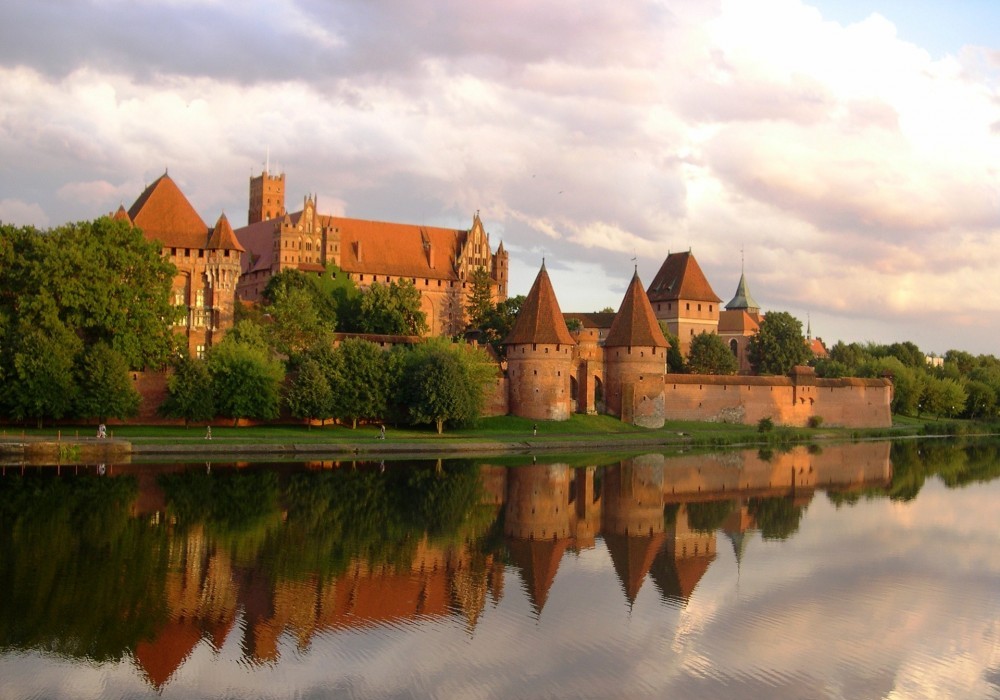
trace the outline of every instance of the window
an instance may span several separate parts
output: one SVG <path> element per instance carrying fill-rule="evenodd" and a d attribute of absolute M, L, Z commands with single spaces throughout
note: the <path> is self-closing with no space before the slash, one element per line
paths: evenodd
<path fill-rule="evenodd" d="M 686 307 L 685 311 L 690 311 L 690 303 L 686 303 L 685 305 Z"/>
<path fill-rule="evenodd" d="M 204 306 L 204 290 L 197 290 L 196 293 L 195 306 L 199 308 Z"/>
<path fill-rule="evenodd" d="M 702 311 L 702 306 L 703 305 L 699 304 L 697 305 L 697 309 L 699 312 Z"/>

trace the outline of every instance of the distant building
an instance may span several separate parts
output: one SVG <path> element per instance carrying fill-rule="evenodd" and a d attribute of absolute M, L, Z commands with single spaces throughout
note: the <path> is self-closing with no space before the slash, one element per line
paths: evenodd
<path fill-rule="evenodd" d="M 121 207 L 112 216 L 139 228 L 147 239 L 158 242 L 164 254 L 178 269 L 172 285 L 172 298 L 175 305 L 186 309 L 186 315 L 176 324 L 176 331 L 186 337 L 189 355 L 202 357 L 206 349 L 219 342 L 232 325 L 236 292 L 244 251 L 225 215 L 221 214 L 213 228 L 207 226 L 171 178 L 165 173 L 146 188 L 128 211 Z"/>
<path fill-rule="evenodd" d="M 270 278 L 286 268 L 321 275 L 329 265 L 335 266 L 360 288 L 406 280 L 414 284 L 421 295 L 421 309 L 426 315 L 431 335 L 459 335 L 467 327 L 466 309 L 472 272 L 480 268 L 489 272 L 494 301 L 507 299 L 508 255 L 501 242 L 494 253 L 478 212 L 474 215 L 469 229 L 456 229 L 345 218 L 319 213 L 315 196 L 305 196 L 301 210 L 287 214 L 285 208 L 285 177 L 264 172 L 250 179 L 248 225 L 234 232 L 247 252 L 238 288 L 238 296 L 245 301 L 258 301 Z"/>
<path fill-rule="evenodd" d="M 657 319 L 665 321 L 669 332 L 678 337 L 682 354 L 686 357 L 689 351 L 691 342 L 695 335 L 703 332 L 714 333 L 718 332 L 721 299 L 716 295 L 692 253 L 688 251 L 683 253 L 670 253 L 653 279 L 647 290 L 647 295 Z"/>
<path fill-rule="evenodd" d="M 726 343 L 737 359 L 740 373 L 749 374 L 751 370 L 748 354 L 748 345 L 750 337 L 756 333 L 762 319 L 759 305 L 751 296 L 745 276 L 742 272 L 737 289 L 733 298 L 720 313 L 718 329 L 718 334 Z"/>

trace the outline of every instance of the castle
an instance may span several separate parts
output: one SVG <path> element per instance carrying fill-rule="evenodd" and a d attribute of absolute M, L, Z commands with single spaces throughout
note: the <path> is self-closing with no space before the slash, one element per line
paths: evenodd
<path fill-rule="evenodd" d="M 494 253 L 477 211 L 468 229 L 454 229 L 336 217 L 318 212 L 316 196 L 305 196 L 301 210 L 291 213 L 285 211 L 285 176 L 265 172 L 250 178 L 248 226 L 236 230 L 235 235 L 247 251 L 237 292 L 243 301 L 258 301 L 270 278 L 284 269 L 294 269 L 309 274 L 323 274 L 329 265 L 335 266 L 360 288 L 407 280 L 418 289 L 431 335 L 453 336 L 464 332 L 467 322 L 466 305 L 472 272 L 484 268 L 490 275 L 492 299 L 496 302 L 507 299 L 508 255 L 501 242 Z"/>
<path fill-rule="evenodd" d="M 855 427 L 883 427 L 891 425 L 891 382 L 885 379 L 820 379 L 811 367 L 796 367 L 789 377 L 777 377 L 665 374 L 667 343 L 658 321 L 665 321 L 669 331 L 678 335 L 685 350 L 698 332 L 719 333 L 743 364 L 746 360 L 746 343 L 760 322 L 759 310 L 742 275 L 734 300 L 723 310 L 690 252 L 669 255 L 647 292 L 635 272 L 622 301 L 606 329 L 593 323 L 572 333 L 560 308 L 544 262 L 507 338 L 506 409 L 510 414 L 533 419 L 567 420 L 571 413 L 605 413 L 619 417 L 624 422 L 650 428 L 662 427 L 666 420 L 699 420 L 751 424 L 766 417 L 779 424 L 802 426 L 819 421 L 831 425 Z M 609 320 L 607 314 L 598 314 L 600 323 Z M 572 319 L 588 315 L 568 314 Z"/>
<path fill-rule="evenodd" d="M 492 412 L 548 420 L 567 420 L 572 413 L 608 413 L 636 426 L 659 427 L 667 420 L 694 419 L 750 423 L 766 417 L 785 424 L 802 425 L 818 417 L 835 426 L 890 426 L 891 384 L 886 380 L 818 379 L 809 367 L 796 368 L 791 377 L 665 375 L 667 344 L 660 321 L 677 337 L 685 355 L 694 336 L 704 331 L 722 336 L 739 361 L 741 371 L 748 372 L 747 341 L 760 325 L 760 311 L 742 274 L 735 296 L 724 309 L 692 253 L 670 253 L 646 290 L 635 272 L 616 314 L 562 314 L 544 262 L 507 339 L 507 367 L 489 403 Z M 176 329 L 186 337 L 189 353 L 200 358 L 232 325 L 235 300 L 257 301 L 270 278 L 288 268 L 311 274 L 344 274 L 360 288 L 406 280 L 418 288 L 431 335 L 457 335 L 466 329 L 470 275 L 479 268 L 488 271 L 494 302 L 507 298 L 508 255 L 501 242 L 495 252 L 477 212 L 467 230 L 351 219 L 319 213 L 315 196 L 304 197 L 302 210 L 289 214 L 284 207 L 284 176 L 265 172 L 250 179 L 248 226 L 233 231 L 224 213 L 210 229 L 167 173 L 148 186 L 128 211 L 121 207 L 113 216 L 141 228 L 148 239 L 157 241 L 178 270 L 173 285 L 174 303 L 188 310 Z M 583 328 L 570 332 L 565 317 L 581 319 Z"/>

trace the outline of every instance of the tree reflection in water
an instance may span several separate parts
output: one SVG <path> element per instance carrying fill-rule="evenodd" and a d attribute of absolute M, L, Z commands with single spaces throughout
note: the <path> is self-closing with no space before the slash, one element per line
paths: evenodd
<path fill-rule="evenodd" d="M 749 531 L 774 540 L 793 537 L 817 489 L 839 508 L 870 498 L 913 499 L 932 475 L 950 487 L 997 478 L 1000 467 L 997 444 L 906 441 L 760 454 L 755 451 L 698 456 L 645 455 L 589 466 L 585 460 L 505 467 L 459 460 L 418 463 L 347 464 L 336 467 L 167 468 L 158 479 L 147 478 L 152 465 L 116 465 L 114 477 L 59 475 L 48 469 L 6 470 L 0 484 L 0 649 L 33 650 L 100 662 L 133 658 L 153 687 L 162 688 L 202 640 L 219 650 L 241 622 L 243 658 L 256 665 L 280 659 L 280 636 L 291 634 L 302 651 L 319 635 L 380 624 L 408 624 L 431 618 L 459 618 L 472 630 L 488 604 L 501 601 L 506 567 L 520 575 L 536 616 L 542 613 L 563 554 L 589 548 L 603 540 L 627 601 L 633 604 L 647 576 L 670 605 L 685 606 L 716 555 L 716 533 L 725 533 L 739 561 Z"/>

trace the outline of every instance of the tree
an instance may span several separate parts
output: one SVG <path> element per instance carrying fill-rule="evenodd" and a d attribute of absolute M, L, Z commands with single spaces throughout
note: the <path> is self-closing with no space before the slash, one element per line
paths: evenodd
<path fill-rule="evenodd" d="M 470 288 L 467 298 L 466 309 L 470 328 L 481 329 L 494 308 L 492 286 L 492 280 L 489 272 L 483 267 L 476 267 L 469 278 Z"/>
<path fill-rule="evenodd" d="M 787 312 L 769 312 L 762 320 L 757 331 L 750 338 L 748 344 L 748 359 L 755 373 L 767 375 L 784 375 L 789 373 L 794 366 L 807 364 L 811 356 L 803 335 L 801 323 Z"/>
<path fill-rule="evenodd" d="M 293 416 L 311 421 L 316 418 L 321 419 L 321 424 L 333 414 L 333 392 L 320 364 L 316 359 L 308 358 L 300 366 L 298 371 L 289 386 L 286 395 L 286 402 Z"/>
<path fill-rule="evenodd" d="M 314 304 L 314 296 L 306 288 L 287 286 L 273 289 L 273 300 L 266 308 L 271 317 L 271 322 L 264 327 L 266 337 L 271 347 L 276 353 L 286 356 L 290 356 L 303 352 L 307 347 L 332 343 L 333 327 L 321 318 Z"/>
<path fill-rule="evenodd" d="M 295 269 L 287 268 L 272 277 L 263 291 L 262 296 L 266 305 L 271 306 L 294 290 L 306 293 L 311 301 L 310 307 L 322 324 L 332 330 L 336 327 L 338 318 L 338 300 L 333 293 L 335 275 L 340 270 L 332 266 L 322 275 L 308 275 Z M 352 285 L 346 275 L 341 278 Z"/>
<path fill-rule="evenodd" d="M 677 374 L 686 372 L 685 360 L 681 350 L 679 337 L 669 332 L 668 326 L 666 322 L 661 320 L 658 323 L 665 338 L 668 342 L 667 357 L 667 372 Z"/>
<path fill-rule="evenodd" d="M 526 297 L 521 294 L 496 303 L 486 316 L 480 326 L 497 355 L 502 357 L 505 352 L 503 342 L 509 334 Z"/>
<path fill-rule="evenodd" d="M 333 398 L 333 414 L 336 418 L 350 421 L 355 429 L 359 419 L 380 419 L 385 417 L 388 411 L 391 388 L 389 366 L 390 356 L 377 345 L 364 339 L 348 338 L 334 351 L 334 359 L 329 380 Z"/>
<path fill-rule="evenodd" d="M 103 341 L 99 341 L 82 352 L 77 370 L 77 382 L 79 389 L 76 405 L 76 412 L 79 417 L 88 418 L 96 418 L 103 424 L 108 417 L 123 419 L 135 416 L 138 412 L 141 400 L 139 393 L 133 386 L 128 374 L 129 369 L 123 356 Z"/>
<path fill-rule="evenodd" d="M 222 342 L 209 350 L 207 359 L 216 409 L 221 415 L 232 418 L 235 426 L 241 418 L 265 420 L 276 418 L 279 413 L 281 383 L 284 377 L 284 369 L 280 362 L 271 358 L 267 350 L 260 347 L 231 339 L 227 336 Z"/>
<path fill-rule="evenodd" d="M 993 418 L 997 413 L 997 393 L 990 384 L 982 381 L 970 380 L 966 385 L 967 397 L 965 407 L 965 413 L 970 419 Z"/>
<path fill-rule="evenodd" d="M 11 370 L 5 390 L 5 399 L 12 417 L 19 421 L 33 418 L 41 428 L 45 419 L 58 420 L 69 413 L 73 405 L 77 391 L 74 368 L 81 344 L 75 334 L 55 320 L 49 328 L 35 327 L 23 321 L 19 326 L 16 345 L 13 349 Z"/>
<path fill-rule="evenodd" d="M 444 339 L 435 338 L 422 343 L 411 350 L 406 357 L 402 378 L 401 397 L 413 423 L 433 423 L 440 435 L 446 422 L 452 424 L 467 424 L 478 418 L 485 403 L 485 392 L 495 375 L 496 367 L 482 350 L 465 344 L 453 344 Z"/>
<path fill-rule="evenodd" d="M 88 345 L 103 341 L 120 354 L 130 369 L 141 369 L 146 366 L 162 367 L 173 354 L 176 346 L 172 324 L 178 313 L 171 300 L 171 289 L 176 268 L 162 256 L 158 244 L 145 240 L 141 232 L 124 222 L 103 217 L 94 221 L 68 225 L 56 229 L 46 236 L 33 275 L 35 288 L 22 291 L 51 298 L 62 321 Z"/>
<path fill-rule="evenodd" d="M 167 382 L 167 396 L 157 410 L 164 417 L 183 419 L 187 428 L 191 422 L 208 421 L 215 417 L 215 406 L 210 374 L 207 363 L 203 360 L 184 357 L 175 365 L 174 370 Z"/>
<path fill-rule="evenodd" d="M 423 335 L 428 329 L 425 313 L 420 310 L 421 300 L 420 293 L 412 283 L 407 280 L 398 280 L 385 285 L 374 283 L 361 294 L 358 327 L 361 333 L 392 335 Z"/>
<path fill-rule="evenodd" d="M 934 377 L 928 377 L 925 385 L 923 394 L 921 398 L 924 410 L 939 416 L 953 417 L 965 410 L 967 398 L 965 389 L 956 381 L 952 379 L 941 379 Z"/>
<path fill-rule="evenodd" d="M 739 368 L 736 358 L 723 340 L 717 334 L 702 332 L 695 336 L 692 340 L 688 356 L 688 367 L 691 372 L 698 374 L 707 374 L 728 375 L 735 374 Z"/>

